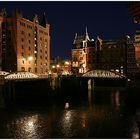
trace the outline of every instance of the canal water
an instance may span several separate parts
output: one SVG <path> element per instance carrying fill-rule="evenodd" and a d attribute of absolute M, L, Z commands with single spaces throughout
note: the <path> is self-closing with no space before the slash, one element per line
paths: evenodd
<path fill-rule="evenodd" d="M 139 106 L 135 102 L 135 97 L 133 97 L 131 101 L 128 95 L 128 91 L 124 89 L 114 88 L 115 89 L 107 88 L 97 88 L 87 91 L 87 100 L 83 100 L 80 98 L 75 102 L 69 102 L 69 98 L 67 98 L 67 101 L 57 102 L 46 104 L 39 106 L 33 106 L 29 104 L 25 106 L 23 105 L 17 105 L 13 107 L 0 108 L 0 138 L 39 138 L 98 138 L 139 138 L 139 117 L 140 119 Z"/>

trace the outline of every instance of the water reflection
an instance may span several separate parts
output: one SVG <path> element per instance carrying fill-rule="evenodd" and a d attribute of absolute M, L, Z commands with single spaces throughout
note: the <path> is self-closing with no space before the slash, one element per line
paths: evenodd
<path fill-rule="evenodd" d="M 83 104 L 79 106 L 74 106 L 71 101 L 70 109 L 65 109 L 63 104 L 62 108 L 58 105 L 55 107 L 47 106 L 48 110 L 41 109 L 39 110 L 35 109 L 35 112 L 26 110 L 20 111 L 15 112 L 17 113 L 11 112 L 10 113 L 6 112 L 0 114 L 0 137 L 9 138 L 67 138 L 139 138 L 139 130 L 137 125 L 136 120 L 133 116 L 136 115 L 130 113 L 126 111 L 127 106 L 124 106 L 122 95 L 125 95 L 118 90 L 109 91 L 109 90 L 105 91 L 100 90 L 98 91 L 88 90 L 87 104 Z"/>
<path fill-rule="evenodd" d="M 12 127 L 12 130 L 13 128 L 12 133 L 13 133 L 17 136 L 15 137 L 22 138 L 37 138 L 38 134 L 37 136 L 37 128 L 39 127 L 38 120 L 38 115 L 32 115 L 34 116 L 29 116 L 25 117 L 17 118 L 7 125 L 7 126 L 9 129 L 10 132 Z"/>

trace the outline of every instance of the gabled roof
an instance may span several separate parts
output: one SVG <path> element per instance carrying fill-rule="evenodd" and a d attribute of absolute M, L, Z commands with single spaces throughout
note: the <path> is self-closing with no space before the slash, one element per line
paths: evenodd
<path fill-rule="evenodd" d="M 77 36 L 74 42 L 74 44 L 78 44 L 82 43 L 85 39 L 85 36 L 83 35 L 79 36 Z"/>

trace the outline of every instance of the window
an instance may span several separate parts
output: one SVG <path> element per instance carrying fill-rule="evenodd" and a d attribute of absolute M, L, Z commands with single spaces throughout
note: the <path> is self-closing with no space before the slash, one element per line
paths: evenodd
<path fill-rule="evenodd" d="M 29 72 L 31 72 L 31 68 L 29 66 L 28 71 Z"/>
<path fill-rule="evenodd" d="M 24 34 L 24 31 L 21 31 L 21 34 Z"/>
<path fill-rule="evenodd" d="M 41 68 L 41 73 L 43 73 L 43 68 Z"/>
<path fill-rule="evenodd" d="M 21 67 L 21 71 L 25 71 L 25 68 L 23 67 Z"/>
<path fill-rule="evenodd" d="M 24 57 L 24 53 L 23 52 L 21 53 L 22 57 Z"/>
<path fill-rule="evenodd" d="M 32 29 L 32 26 L 28 25 L 27 26 L 28 29 Z"/>
<path fill-rule="evenodd" d="M 35 66 L 35 73 L 37 73 L 37 68 Z"/>
<path fill-rule="evenodd" d="M 25 23 L 21 22 L 20 21 L 20 25 L 25 27 Z"/>
<path fill-rule="evenodd" d="M 31 36 L 29 32 L 28 34 L 29 38 Z"/>
<path fill-rule="evenodd" d="M 22 60 L 22 64 L 24 64 L 24 60 Z"/>
<path fill-rule="evenodd" d="M 21 45 L 22 49 L 24 49 L 24 47 L 25 46 Z"/>

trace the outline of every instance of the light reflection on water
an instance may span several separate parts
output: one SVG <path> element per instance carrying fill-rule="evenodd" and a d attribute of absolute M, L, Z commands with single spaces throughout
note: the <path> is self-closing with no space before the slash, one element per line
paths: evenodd
<path fill-rule="evenodd" d="M 38 115 L 32 115 L 34 116 L 30 116 L 24 117 L 16 118 L 16 120 L 12 120 L 12 122 L 8 124 L 7 125 L 9 132 L 13 131 L 11 132 L 14 134 L 15 132 L 15 136 L 18 138 L 37 138 L 37 129 L 39 128 L 38 119 Z"/>
<path fill-rule="evenodd" d="M 110 93 L 104 94 L 101 93 L 92 95 L 92 91 L 88 90 L 88 103 L 80 106 L 80 107 L 76 106 L 71 107 L 71 103 L 69 109 L 65 109 L 65 105 L 63 108 L 57 106 L 54 108 L 50 106 L 46 110 L 42 109 L 34 111 L 28 110 L 18 110 L 15 112 L 4 112 L 0 114 L 0 137 L 3 138 L 139 138 L 139 130 L 134 116 L 132 115 L 126 114 L 125 109 L 124 103 L 121 96 L 122 94 L 118 90 Z"/>

